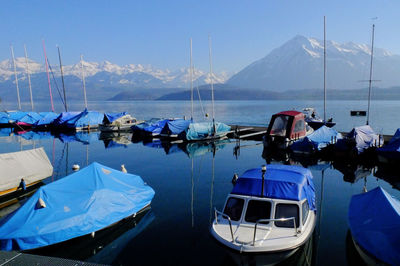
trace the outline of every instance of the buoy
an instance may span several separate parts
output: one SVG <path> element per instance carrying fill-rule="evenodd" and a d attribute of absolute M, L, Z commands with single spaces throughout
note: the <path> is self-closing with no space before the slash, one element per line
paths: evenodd
<path fill-rule="evenodd" d="M 78 164 L 74 164 L 72 167 L 73 172 L 74 171 L 76 171 L 80 170 L 80 166 Z"/>
<path fill-rule="evenodd" d="M 232 179 L 232 183 L 235 184 L 236 184 L 238 179 L 238 175 L 235 173 Z"/>
<path fill-rule="evenodd" d="M 95 232 L 91 232 L 91 237 L 94 238 L 95 236 Z"/>
<path fill-rule="evenodd" d="M 127 171 L 123 163 L 121 166 L 121 170 L 123 173 L 127 173 Z"/>

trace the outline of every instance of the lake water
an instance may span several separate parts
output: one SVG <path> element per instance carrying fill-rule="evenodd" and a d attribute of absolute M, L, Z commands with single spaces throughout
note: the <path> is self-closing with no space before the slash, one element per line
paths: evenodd
<path fill-rule="evenodd" d="M 0 137 L 0 152 L 9 152 L 43 146 L 54 168 L 54 176 L 45 181 L 49 182 L 59 179 L 72 172 L 71 167 L 76 163 L 83 167 L 95 161 L 119 170 L 122 163 L 130 173 L 140 175 L 156 192 L 151 207 L 151 218 L 141 219 L 136 226 L 140 228 L 136 233 L 127 230 L 124 244 L 112 249 L 113 258 L 96 255 L 83 258 L 79 254 L 65 252 L 65 257 L 119 265 L 209 265 L 262 264 L 269 260 L 271 256 L 237 254 L 220 245 L 211 237 L 209 229 L 213 218 L 213 208 L 222 209 L 226 197 L 232 188 L 231 180 L 234 173 L 240 174 L 250 168 L 258 167 L 266 163 L 262 143 L 255 141 L 240 141 L 240 150 L 235 140 L 220 142 L 213 146 L 162 146 L 149 143 L 131 143 L 129 134 L 125 139 L 99 140 L 99 133 L 94 132 L 89 135 L 78 135 L 72 138 L 55 138 L 51 137 L 33 140 L 28 135 L 5 137 Z M 318 220 L 312 240 L 291 258 L 282 264 L 345 265 L 356 265 L 358 261 L 346 238 L 348 231 L 347 215 L 349 203 L 352 195 L 361 193 L 365 185 L 368 190 L 381 186 L 395 197 L 400 198 L 400 191 L 391 185 L 400 185 L 399 177 L 382 176 L 391 183 L 375 176 L 382 170 L 376 167 L 369 172 L 361 167 L 318 162 L 318 165 L 310 166 L 314 179 L 317 197 Z M 299 109 L 309 106 L 315 107 L 322 113 L 322 103 L 314 101 L 297 102 L 291 101 L 218 101 L 215 105 L 216 120 L 230 124 L 253 125 L 267 125 L 271 114 L 287 109 Z M 89 102 L 89 109 L 101 111 L 127 111 L 140 120 L 154 117 L 175 117 L 190 116 L 190 102 L 165 102 L 143 101 L 141 102 Z M 400 125 L 400 117 L 396 114 L 400 103 L 396 101 L 374 101 L 371 110 L 370 124 L 379 133 L 392 134 Z M 355 101 L 333 101 L 328 104 L 329 116 L 337 122 L 337 129 L 341 131 L 350 131 L 352 127 L 365 124 L 365 117 L 350 117 L 350 110 L 366 110 L 366 103 Z M 70 110 L 82 110 L 82 103 L 72 103 Z M 273 163 L 298 163 L 285 157 L 283 161 L 273 161 Z M 210 102 L 204 102 L 204 107 L 208 113 L 212 114 Z M 99 254 L 108 247 L 103 246 L 89 252 Z M 195 105 L 196 119 L 202 112 L 200 106 Z M 45 110 L 46 106 L 38 104 L 40 109 Z"/>

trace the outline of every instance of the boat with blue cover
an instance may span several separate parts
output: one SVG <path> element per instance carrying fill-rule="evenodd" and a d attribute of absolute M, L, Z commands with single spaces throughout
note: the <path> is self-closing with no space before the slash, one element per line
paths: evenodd
<path fill-rule="evenodd" d="M 314 154 L 321 151 L 323 149 L 328 147 L 328 145 L 333 144 L 338 140 L 343 138 L 341 133 L 338 132 L 334 129 L 323 125 L 315 131 L 309 135 L 293 143 L 289 148 L 295 153 L 310 154 Z"/>
<path fill-rule="evenodd" d="M 78 131 L 86 130 L 97 129 L 102 122 L 103 120 L 104 114 L 96 111 L 89 111 L 85 108 L 86 109 L 77 115 L 65 121 L 65 125 L 68 129 Z"/>
<path fill-rule="evenodd" d="M 383 163 L 394 164 L 400 162 L 400 128 L 398 129 L 397 129 L 394 135 L 388 143 L 382 147 L 376 149 L 376 150 L 378 157 L 379 162 Z"/>
<path fill-rule="evenodd" d="M 85 168 L 66 177 L 41 187 L 22 207 L 1 221 L 0 232 L 0 245 L 2 250 L 31 250 L 55 244 L 82 236 L 89 235 L 106 228 L 126 218 L 134 216 L 139 212 L 149 206 L 155 194 L 154 190 L 142 180 L 140 176 L 121 172 L 95 162 Z"/>
<path fill-rule="evenodd" d="M 105 113 L 104 116 L 102 123 L 99 127 L 99 130 L 106 132 L 121 131 L 130 131 L 132 126 L 136 124 L 138 124 L 143 122 L 145 121 L 139 121 L 126 112 L 122 112 L 118 113 Z"/>
<path fill-rule="evenodd" d="M 294 250 L 306 242 L 312 234 L 316 223 L 316 214 L 315 191 L 311 172 L 307 169 L 302 167 L 286 165 L 269 165 L 248 170 L 238 178 L 232 191 L 228 196 L 222 212 L 215 210 L 215 218 L 211 227 L 211 234 L 222 244 L 232 249 L 242 252 L 276 252 Z"/>
<path fill-rule="evenodd" d="M 33 126 L 35 130 L 48 129 L 53 122 L 59 116 L 60 115 L 54 112 L 40 112 L 41 117 Z"/>
<path fill-rule="evenodd" d="M 168 121 L 172 121 L 176 119 L 171 119 L 153 118 L 151 119 L 143 122 L 136 125 L 133 125 L 131 128 L 134 134 L 134 136 L 145 137 L 159 137 L 160 134 L 162 130 Z"/>
<path fill-rule="evenodd" d="M 362 154 L 367 156 L 371 154 L 368 153 L 374 153 L 375 148 L 383 146 L 384 141 L 383 136 L 375 133 L 375 132 L 369 125 L 366 125 L 353 128 L 343 139 L 339 139 L 335 144 L 335 152 L 337 156 L 355 157 Z"/>
<path fill-rule="evenodd" d="M 348 220 L 350 229 L 354 244 L 362 259 L 369 265 L 387 264 L 390 265 L 400 265 L 400 247 L 399 243 L 400 235 L 400 201 L 392 196 L 380 186 L 368 192 L 352 196 L 348 212 Z"/>

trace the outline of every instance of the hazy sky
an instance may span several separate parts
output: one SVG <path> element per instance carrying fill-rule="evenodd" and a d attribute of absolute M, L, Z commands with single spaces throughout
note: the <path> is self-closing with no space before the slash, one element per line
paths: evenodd
<path fill-rule="evenodd" d="M 158 68 L 177 69 L 189 65 L 189 38 L 193 37 L 193 55 L 194 65 L 204 70 L 208 70 L 208 34 L 212 37 L 213 65 L 215 71 L 238 71 L 250 63 L 267 55 L 271 50 L 281 45 L 298 34 L 323 39 L 323 16 L 327 16 L 327 39 L 342 42 L 370 43 L 372 22 L 376 24 L 375 46 L 400 54 L 400 1 L 373 0 L 334 0 L 330 1 L 292 0 L 211 0 L 158 0 L 127 1 L 83 0 L 29 0 L 0 1 L 1 32 L 0 51 L 0 61 L 10 58 L 10 44 L 13 44 L 16 56 L 23 56 L 23 45 L 27 44 L 28 54 L 35 61 L 44 62 L 41 40 L 45 40 L 50 63 L 58 61 L 56 45 L 60 46 L 64 65 L 76 63 L 81 53 L 87 61 L 102 61 L 107 60 L 120 65 L 131 63 L 150 64 Z"/>

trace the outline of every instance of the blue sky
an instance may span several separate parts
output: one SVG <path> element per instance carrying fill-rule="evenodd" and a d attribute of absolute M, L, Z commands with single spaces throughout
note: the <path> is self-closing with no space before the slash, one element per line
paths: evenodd
<path fill-rule="evenodd" d="M 10 44 L 13 44 L 16 56 L 23 56 L 23 45 L 27 44 L 28 54 L 34 61 L 44 62 L 41 41 L 45 39 L 47 51 L 50 61 L 55 63 L 58 58 L 56 45 L 60 46 L 64 65 L 76 63 L 81 53 L 87 61 L 109 61 L 120 65 L 131 63 L 150 64 L 158 68 L 167 68 L 173 70 L 187 66 L 189 62 L 189 38 L 193 37 L 193 55 L 194 65 L 204 70 L 208 70 L 208 35 L 211 34 L 213 51 L 213 67 L 215 71 L 238 71 L 250 63 L 265 56 L 273 49 L 299 34 L 309 37 L 323 38 L 323 16 L 327 16 L 327 39 L 342 42 L 370 43 L 372 22 L 376 24 L 376 45 L 400 55 L 400 1 L 340 0 L 329 1 L 293 0 L 220 0 L 180 0 L 139 1 L 71 0 L 65 1 L 46 0 L 14 1 L 1 1 L 0 15 L 1 21 L 0 61 L 10 58 Z M 374 22 L 372 17 L 379 17 Z"/>

